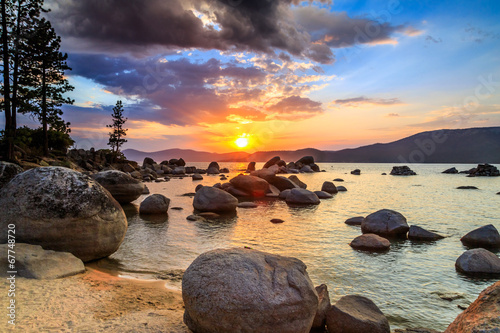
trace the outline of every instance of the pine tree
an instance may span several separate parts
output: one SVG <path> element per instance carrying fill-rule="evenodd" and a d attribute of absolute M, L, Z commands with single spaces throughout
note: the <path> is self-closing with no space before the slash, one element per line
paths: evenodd
<path fill-rule="evenodd" d="M 64 104 L 73 104 L 73 100 L 69 98 L 65 98 L 63 94 L 74 89 L 64 76 L 64 72 L 72 69 L 66 64 L 67 54 L 62 54 L 59 50 L 61 41 L 60 37 L 56 34 L 49 21 L 44 18 L 38 20 L 36 29 L 32 36 L 28 38 L 28 57 L 30 65 L 22 75 L 31 82 L 35 82 L 34 86 L 29 91 L 28 95 L 30 102 L 23 111 L 26 112 L 32 112 L 39 120 L 42 124 L 44 139 L 43 145 L 44 155 L 48 155 L 48 134 L 49 126 L 54 129 L 68 133 L 70 124 L 63 121 L 61 117 L 63 113 L 60 107 Z"/>
<path fill-rule="evenodd" d="M 112 117 L 113 123 L 105 126 L 113 130 L 109 133 L 109 140 L 108 145 L 111 146 L 113 154 L 115 158 L 118 156 L 120 147 L 127 141 L 124 137 L 126 136 L 126 132 L 128 129 L 123 128 L 124 123 L 129 119 L 122 116 L 124 111 L 122 101 L 118 100 L 115 107 L 113 109 Z"/>

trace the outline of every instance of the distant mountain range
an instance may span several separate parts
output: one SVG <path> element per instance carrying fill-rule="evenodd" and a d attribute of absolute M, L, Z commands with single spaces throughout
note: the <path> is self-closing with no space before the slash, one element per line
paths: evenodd
<path fill-rule="evenodd" d="M 384 144 L 379 143 L 352 149 L 345 149 L 337 151 L 324 151 L 312 148 L 303 149 L 292 151 L 261 151 L 250 154 L 243 152 L 236 152 L 220 154 L 184 149 L 171 149 L 154 152 L 144 152 L 132 149 L 127 149 L 123 151 L 127 159 L 142 162 L 145 157 L 150 157 L 159 162 L 175 158 L 182 158 L 187 162 L 208 162 L 212 161 L 225 162 L 264 162 L 275 156 L 279 156 L 286 161 L 296 161 L 302 157 L 309 155 L 313 156 L 316 162 L 380 163 L 500 163 L 500 127 L 489 127 L 452 130 L 442 130 L 422 132 L 400 140 Z"/>

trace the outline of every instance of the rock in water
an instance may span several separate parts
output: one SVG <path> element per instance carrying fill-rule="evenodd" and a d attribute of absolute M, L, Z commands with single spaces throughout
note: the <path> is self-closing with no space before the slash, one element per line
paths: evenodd
<path fill-rule="evenodd" d="M 250 162 L 247 167 L 246 172 L 250 173 L 251 172 L 255 171 L 256 162 Z"/>
<path fill-rule="evenodd" d="M 356 295 L 348 295 L 343 297 L 334 305 L 330 309 L 327 314 L 326 322 L 328 333 L 390 333 L 390 327 L 387 319 L 377 306 L 369 299 L 365 297 Z"/>
<path fill-rule="evenodd" d="M 278 163 L 281 159 L 279 156 L 276 156 L 274 157 L 269 160 L 264 164 L 263 169 L 266 169 Z"/>
<path fill-rule="evenodd" d="M 272 176 L 274 177 L 269 177 L 265 179 L 271 184 L 281 191 L 282 191 L 289 189 L 297 188 L 300 187 L 291 180 L 285 177 L 281 176 Z"/>
<path fill-rule="evenodd" d="M 232 195 L 220 189 L 214 187 L 204 186 L 198 190 L 194 196 L 193 205 L 195 209 L 204 212 L 235 212 L 238 204 L 238 199 Z"/>
<path fill-rule="evenodd" d="M 354 226 L 361 226 L 362 223 L 364 219 L 364 217 L 360 216 L 362 217 L 356 217 L 350 218 L 345 221 L 346 224 Z"/>
<path fill-rule="evenodd" d="M 349 244 L 352 248 L 360 250 L 375 251 L 387 251 L 390 247 L 390 242 L 386 239 L 375 234 L 364 234 L 357 237 Z"/>
<path fill-rule="evenodd" d="M 301 158 L 295 163 L 297 164 L 310 165 L 315 163 L 314 157 L 312 156 L 305 156 Z"/>
<path fill-rule="evenodd" d="M 393 175 L 404 176 L 415 175 L 417 174 L 413 171 L 407 166 L 394 166 L 390 174 Z"/>
<path fill-rule="evenodd" d="M 192 176 L 192 180 L 194 181 L 199 180 L 203 180 L 203 176 L 197 173 L 194 173 Z"/>
<path fill-rule="evenodd" d="M 321 191 L 322 191 L 333 194 L 337 193 L 338 191 L 336 187 L 332 182 L 326 181 L 325 181 L 322 186 Z"/>
<path fill-rule="evenodd" d="M 356 169 L 352 171 L 351 170 L 351 174 L 356 175 L 361 175 L 361 171 L 360 169 Z"/>
<path fill-rule="evenodd" d="M 27 171 L 19 175 L 5 186 L 0 192 L 0 220 L 1 232 L 0 243 L 7 243 L 7 225 L 16 224 L 16 241 L 30 244 L 41 245 L 45 249 L 71 253 L 85 262 L 109 256 L 117 250 L 124 238 L 127 228 L 127 219 L 121 206 L 103 187 L 86 175 L 66 168 L 58 167 L 42 167 Z"/>
<path fill-rule="evenodd" d="M 15 164 L 7 162 L 1 161 L 0 162 L 0 188 L 1 188 L 11 180 L 16 175 L 23 172 L 23 169 L 19 166 Z"/>
<path fill-rule="evenodd" d="M 444 174 L 458 174 L 459 171 L 454 167 L 453 167 L 451 168 L 450 168 L 442 172 Z"/>
<path fill-rule="evenodd" d="M 493 253 L 485 249 L 481 248 L 465 251 L 456 261 L 455 266 L 458 271 L 468 275 L 500 275 L 500 259 Z"/>
<path fill-rule="evenodd" d="M 286 196 L 286 201 L 288 204 L 299 205 L 317 205 L 320 203 L 320 199 L 318 197 L 315 193 L 305 189 L 297 188 L 293 188 L 295 189 L 291 189 L 290 193 Z"/>
<path fill-rule="evenodd" d="M 361 225 L 361 229 L 363 233 L 372 233 L 383 236 L 401 237 L 405 237 L 409 229 L 406 219 L 403 215 L 398 212 L 392 210 L 386 209 L 382 209 L 365 217 Z"/>
<path fill-rule="evenodd" d="M 137 199 L 143 193 L 144 189 L 144 184 L 133 178 L 127 174 L 123 172 L 116 170 L 109 170 L 107 171 L 102 171 L 92 176 L 92 178 L 109 191 L 114 198 L 120 203 L 124 204 L 129 203 Z"/>
<path fill-rule="evenodd" d="M 307 188 L 307 184 L 303 183 L 296 175 L 292 175 L 287 178 L 290 180 L 298 186 L 298 187 L 306 189 Z"/>
<path fill-rule="evenodd" d="M 433 241 L 438 240 L 444 238 L 444 237 L 436 233 L 428 231 L 420 227 L 413 225 L 409 228 L 408 239 L 413 240 L 429 241 Z"/>
<path fill-rule="evenodd" d="M 499 281 L 482 291 L 476 300 L 450 324 L 444 333 L 492 333 L 500 331 L 500 281 Z"/>
<path fill-rule="evenodd" d="M 149 196 L 141 202 L 139 212 L 140 210 L 140 214 L 167 214 L 170 202 L 170 199 L 160 194 L 154 194 Z"/>
<path fill-rule="evenodd" d="M 491 224 L 489 225 L 483 226 L 472 231 L 467 234 L 461 238 L 461 242 L 465 245 L 471 247 L 500 248 L 500 235 L 497 229 Z"/>
<path fill-rule="evenodd" d="M 85 272 L 85 267 L 82 261 L 69 252 L 58 252 L 50 250 L 44 250 L 41 246 L 21 243 L 16 243 L 15 248 L 16 268 L 18 276 L 36 279 L 53 279 L 65 277 Z M 9 248 L 7 243 L 0 245 L 0 266 L 3 268 L 0 272 L 0 276 L 10 270 L 7 266 L 7 256 Z"/>
<path fill-rule="evenodd" d="M 218 249 L 204 253 L 194 260 L 183 275 L 182 284 L 182 295 L 185 306 L 184 321 L 193 332 L 220 333 L 251 332 L 268 333 L 309 333 L 318 307 L 318 295 L 307 273 L 305 264 L 298 259 L 275 255 L 250 249 L 234 248 L 232 249 Z"/>
<path fill-rule="evenodd" d="M 319 286 L 315 287 L 316 291 L 318 295 L 319 304 L 318 305 L 318 309 L 313 322 L 312 329 L 318 330 L 323 332 L 326 324 L 326 317 L 327 313 L 331 306 L 327 285 L 323 284 Z"/>
<path fill-rule="evenodd" d="M 329 193 L 322 191 L 314 191 L 314 192 L 318 197 L 318 198 L 322 199 L 326 199 L 333 198 L 333 195 Z"/>
<path fill-rule="evenodd" d="M 256 176 L 242 175 L 241 174 L 230 180 L 230 183 L 235 187 L 243 191 L 253 197 L 262 197 L 266 194 L 269 189 L 269 183 L 265 180 Z"/>

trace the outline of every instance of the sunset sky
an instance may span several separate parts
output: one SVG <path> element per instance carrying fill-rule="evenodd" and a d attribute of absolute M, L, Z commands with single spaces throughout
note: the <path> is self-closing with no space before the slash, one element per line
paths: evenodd
<path fill-rule="evenodd" d="M 105 125 L 111 122 L 111 110 L 118 99 L 124 101 L 128 142 L 122 147 L 150 151 L 174 148 L 186 148 L 215 152 L 313 148 L 335 150 L 379 142 L 389 142 L 421 131 L 449 128 L 500 126 L 500 4 L 499 0 L 483 1 L 386 1 L 212 0 L 50 0 L 45 5 L 53 10 L 48 16 L 63 41 L 63 51 L 69 54 L 69 65 L 74 69 L 66 74 L 76 90 L 70 94 L 76 105 L 64 107 L 64 118 L 72 123 L 72 137 L 77 140 L 77 148 L 107 148 L 107 131 Z M 248 146 L 240 149 L 235 142 L 242 137 L 248 139 Z M 23 123 L 34 125 L 27 117 Z"/>

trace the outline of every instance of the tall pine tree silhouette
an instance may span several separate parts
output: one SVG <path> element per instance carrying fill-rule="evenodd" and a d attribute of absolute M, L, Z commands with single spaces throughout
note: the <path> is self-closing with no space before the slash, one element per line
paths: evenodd
<path fill-rule="evenodd" d="M 123 138 L 126 136 L 126 132 L 128 129 L 123 128 L 124 123 L 129 119 L 122 116 L 124 111 L 122 101 L 118 100 L 115 107 L 113 108 L 112 119 L 113 123 L 109 125 L 106 125 L 106 127 L 111 128 L 112 132 L 109 132 L 109 138 L 108 145 L 111 146 L 115 161 L 120 151 L 120 148 L 127 140 Z"/>

